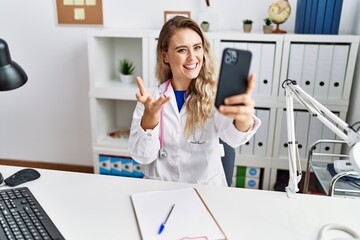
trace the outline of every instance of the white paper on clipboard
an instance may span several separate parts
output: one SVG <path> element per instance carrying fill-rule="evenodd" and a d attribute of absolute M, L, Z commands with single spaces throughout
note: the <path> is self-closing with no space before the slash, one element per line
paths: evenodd
<path fill-rule="evenodd" d="M 139 229 L 143 240 L 166 239 L 190 239 L 194 238 L 199 239 L 219 239 L 217 240 L 226 239 L 225 235 L 203 200 L 195 188 L 187 188 L 182 189 L 137 193 L 131 194 L 131 198 L 133 205 Z M 176 204 L 167 221 L 164 231 L 159 236 L 158 231 L 161 224 L 165 219 L 170 209 L 173 204 Z"/>

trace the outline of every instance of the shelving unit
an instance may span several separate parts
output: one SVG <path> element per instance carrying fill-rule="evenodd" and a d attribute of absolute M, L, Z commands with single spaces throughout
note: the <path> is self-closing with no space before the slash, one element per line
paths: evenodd
<path fill-rule="evenodd" d="M 278 169 L 288 169 L 287 155 L 283 154 L 286 129 L 284 109 L 285 109 L 285 99 L 281 85 L 286 78 L 294 78 L 301 84 L 309 80 L 315 84 L 320 84 L 320 76 L 330 76 L 328 82 L 338 86 L 328 91 L 331 95 L 321 96 L 317 99 L 345 120 L 347 114 L 354 69 L 359 45 L 359 36 L 326 35 L 306 35 L 288 34 L 284 35 L 256 33 L 248 34 L 226 31 L 228 32 L 210 32 L 206 33 L 217 59 L 220 59 L 222 51 L 225 47 L 232 47 L 248 49 L 254 54 L 251 69 L 256 75 L 257 84 L 253 94 L 256 104 L 257 115 L 263 120 L 263 129 L 256 134 L 249 143 L 237 149 L 236 165 L 240 166 L 257 167 L 263 169 L 262 185 L 263 189 L 273 189 Z M 89 32 L 88 39 L 90 88 L 89 95 L 90 101 L 94 162 L 94 172 L 99 174 L 99 155 L 108 155 L 129 157 L 127 146 L 127 139 L 113 139 L 107 134 L 115 129 L 130 128 L 132 115 L 136 104 L 135 94 L 138 90 L 135 84 L 122 84 L 118 77 L 117 65 L 120 59 L 125 57 L 130 59 L 136 64 L 136 74 L 142 77 L 147 88 L 151 88 L 157 85 L 155 77 L 156 51 L 157 37 L 160 30 L 119 30 L 104 30 Z M 317 134 L 328 134 L 323 126 L 308 117 L 307 128 L 302 127 L 304 152 L 302 159 L 303 169 L 305 169 L 306 157 L 306 147 L 311 144 L 312 137 L 308 133 L 315 125 L 322 131 Z M 308 115 L 300 105 L 295 103 L 296 112 L 299 116 Z M 329 49 L 333 49 L 331 58 L 317 58 L 320 52 L 328 53 Z M 318 50 L 309 55 L 304 54 L 306 48 L 324 49 L 328 51 Z M 340 151 L 340 149 L 330 147 L 330 151 Z M 316 64 L 311 65 L 307 62 L 313 60 Z M 314 79 L 307 79 L 311 72 Z"/>

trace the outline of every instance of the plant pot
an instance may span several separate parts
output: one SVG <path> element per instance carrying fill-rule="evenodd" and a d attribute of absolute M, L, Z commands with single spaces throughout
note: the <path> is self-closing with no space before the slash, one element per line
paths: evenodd
<path fill-rule="evenodd" d="M 209 28 L 209 25 L 211 24 L 207 23 L 201 23 L 200 28 L 201 26 L 201 28 L 204 32 L 208 32 Z"/>
<path fill-rule="evenodd" d="M 243 31 L 249 33 L 247 32 L 251 32 L 252 26 L 252 24 L 243 24 Z"/>
<path fill-rule="evenodd" d="M 266 34 L 268 34 L 272 33 L 273 30 L 272 25 L 263 25 L 263 32 Z"/>
<path fill-rule="evenodd" d="M 120 74 L 120 81 L 124 83 L 129 84 L 135 83 L 135 76 L 133 75 L 128 75 Z"/>

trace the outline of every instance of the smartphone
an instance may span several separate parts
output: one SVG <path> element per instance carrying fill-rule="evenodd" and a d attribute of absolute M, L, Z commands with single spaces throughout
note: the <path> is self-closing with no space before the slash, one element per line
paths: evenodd
<path fill-rule="evenodd" d="M 252 54 L 250 51 L 237 49 L 233 48 L 225 48 L 223 52 L 218 83 L 216 96 L 215 103 L 216 108 L 219 108 L 219 106 L 224 104 L 224 99 L 230 96 L 245 93 L 247 88 L 249 74 L 252 56 Z"/>

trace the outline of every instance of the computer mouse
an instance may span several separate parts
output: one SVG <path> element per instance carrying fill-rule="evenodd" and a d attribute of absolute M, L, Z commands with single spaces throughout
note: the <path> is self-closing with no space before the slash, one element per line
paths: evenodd
<path fill-rule="evenodd" d="M 5 184 L 9 186 L 14 187 L 23 183 L 35 180 L 39 178 L 40 177 L 40 173 L 37 170 L 29 168 L 27 168 L 20 170 L 13 174 L 4 180 Z"/>

